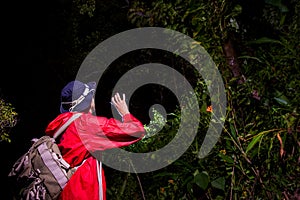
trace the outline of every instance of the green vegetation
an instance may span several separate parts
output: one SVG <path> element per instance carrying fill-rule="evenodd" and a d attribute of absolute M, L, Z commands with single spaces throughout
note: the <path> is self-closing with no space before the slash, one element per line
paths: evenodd
<path fill-rule="evenodd" d="M 158 0 L 153 2 L 133 1 L 128 13 L 128 18 L 136 27 L 155 26 L 168 28 L 187 34 L 202 45 L 209 52 L 224 78 L 228 102 L 225 125 L 220 139 L 210 154 L 203 159 L 199 159 L 197 155 L 203 139 L 202 133 L 207 130 L 210 116 L 214 111 L 207 113 L 206 109 L 209 105 L 203 81 L 199 79 L 195 87 L 199 98 L 201 117 L 198 136 L 185 154 L 166 168 L 154 172 L 136 175 L 142 180 L 142 188 L 135 176 L 119 172 L 111 179 L 109 191 L 109 197 L 117 196 L 124 199 L 142 199 L 143 192 L 146 199 L 295 199 L 300 186 L 300 169 L 299 106 L 300 64 L 299 51 L 300 31 L 299 23 L 300 5 L 298 1 L 291 1 L 289 5 L 283 5 L 281 1 L 266 1 L 258 6 L 252 20 L 247 16 L 251 10 L 237 1 L 216 0 L 212 1 L 174 0 Z M 157 150 L 167 144 L 174 136 L 180 122 L 180 113 L 168 113 L 173 116 L 158 134 L 127 149 L 137 152 L 148 152 Z"/>
<path fill-rule="evenodd" d="M 18 115 L 15 109 L 12 105 L 12 104 L 5 102 L 4 99 L 0 98 L 0 137 L 1 135 L 0 141 L 3 142 L 1 141 L 11 142 L 10 137 L 10 132 L 12 128 L 16 125 L 17 121 L 17 117 Z"/>

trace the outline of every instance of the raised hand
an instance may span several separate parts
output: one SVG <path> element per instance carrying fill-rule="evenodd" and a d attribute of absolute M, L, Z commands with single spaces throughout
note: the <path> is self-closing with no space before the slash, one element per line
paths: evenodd
<path fill-rule="evenodd" d="M 113 104 L 116 108 L 120 115 L 123 116 L 126 114 L 129 114 L 129 110 L 126 102 L 125 94 L 123 94 L 123 98 L 121 98 L 119 93 L 116 93 L 112 98 L 111 100 Z"/>

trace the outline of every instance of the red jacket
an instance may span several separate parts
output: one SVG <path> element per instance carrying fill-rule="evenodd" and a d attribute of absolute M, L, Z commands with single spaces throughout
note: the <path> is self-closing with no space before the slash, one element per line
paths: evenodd
<path fill-rule="evenodd" d="M 140 140 L 144 136 L 145 132 L 144 128 L 141 122 L 134 117 L 133 115 L 129 114 L 123 116 L 123 123 L 113 118 L 110 119 L 98 116 L 94 116 L 90 114 L 84 113 L 72 123 L 68 127 L 63 134 L 58 145 L 62 153 L 64 159 L 73 167 L 81 165 L 76 171 L 70 179 L 60 196 L 60 200 L 99 200 L 99 191 L 97 174 L 96 159 L 92 156 L 90 152 L 94 152 L 100 150 L 102 151 L 108 149 L 126 146 L 130 145 Z M 69 112 L 58 115 L 47 127 L 46 130 L 46 135 L 52 136 L 74 113 Z M 106 199 L 106 185 L 104 173 L 102 169 L 103 191 L 104 200 Z"/>

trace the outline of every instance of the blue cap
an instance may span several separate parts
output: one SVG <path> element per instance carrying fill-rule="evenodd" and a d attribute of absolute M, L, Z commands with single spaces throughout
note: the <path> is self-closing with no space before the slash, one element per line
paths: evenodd
<path fill-rule="evenodd" d="M 61 93 L 61 100 L 60 111 L 61 113 L 70 112 L 80 112 L 85 110 L 89 108 L 91 104 L 92 99 L 94 95 L 96 87 L 96 82 L 92 82 L 86 83 L 86 84 L 77 80 L 69 82 L 62 90 Z"/>

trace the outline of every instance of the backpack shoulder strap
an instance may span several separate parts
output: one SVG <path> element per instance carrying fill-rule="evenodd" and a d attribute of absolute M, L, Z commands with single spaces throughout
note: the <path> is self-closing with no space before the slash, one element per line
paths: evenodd
<path fill-rule="evenodd" d="M 57 130 L 53 136 L 54 139 L 56 139 L 69 125 L 76 119 L 82 115 L 82 113 L 77 113 L 75 114 L 62 126 Z"/>

